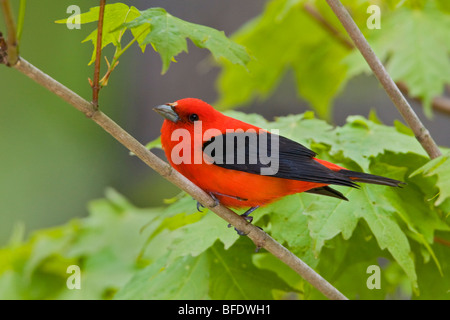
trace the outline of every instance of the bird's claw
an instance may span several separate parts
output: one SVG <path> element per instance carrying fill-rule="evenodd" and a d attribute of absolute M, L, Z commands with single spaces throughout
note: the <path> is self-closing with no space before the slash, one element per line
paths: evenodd
<path fill-rule="evenodd" d="M 197 210 L 200 212 L 204 212 L 199 208 L 204 208 L 204 207 L 198 200 L 197 202 Z"/>
<path fill-rule="evenodd" d="M 211 192 L 209 192 L 209 195 L 213 198 L 214 202 L 214 206 L 213 207 L 219 206 L 220 204 L 219 200 L 217 199 L 215 195 Z"/>
<path fill-rule="evenodd" d="M 249 234 L 247 233 L 246 233 L 236 228 L 234 228 L 238 235 L 241 236 L 246 236 Z"/>
<path fill-rule="evenodd" d="M 211 207 L 215 207 L 219 205 L 220 203 L 219 201 L 212 192 L 207 193 L 212 197 L 214 201 L 214 205 Z M 197 202 L 197 210 L 200 212 L 204 212 L 200 209 L 206 207 L 198 201 Z"/>
<path fill-rule="evenodd" d="M 252 223 L 253 219 L 253 217 L 248 215 L 250 214 L 246 212 L 247 213 L 245 213 L 241 215 L 240 216 L 245 219 L 248 223 Z M 238 235 L 243 236 L 245 236 L 249 233 L 246 233 L 236 228 L 234 228 Z M 229 228 L 233 225 L 229 224 L 228 223 L 228 228 Z M 259 226 L 258 228 L 260 228 L 262 230 Z"/>
<path fill-rule="evenodd" d="M 234 228 L 238 235 L 243 236 L 245 236 L 249 234 L 247 233 L 246 233 L 236 228 Z M 257 226 L 255 226 L 261 230 L 264 230 L 261 227 Z M 255 252 L 258 252 L 260 248 L 259 246 Z M 231 224 L 229 224 L 228 227 L 231 227 Z"/>
<path fill-rule="evenodd" d="M 252 223 L 253 219 L 253 217 L 251 216 L 246 215 L 242 214 L 244 215 L 239 215 L 247 221 L 247 222 Z M 233 225 L 230 224 L 228 224 L 228 228 L 229 228 Z"/>

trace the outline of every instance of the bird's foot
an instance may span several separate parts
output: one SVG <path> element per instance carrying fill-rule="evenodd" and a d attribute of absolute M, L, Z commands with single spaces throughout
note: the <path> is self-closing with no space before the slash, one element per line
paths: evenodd
<path fill-rule="evenodd" d="M 214 201 L 214 205 L 213 207 L 219 206 L 220 204 L 220 202 L 212 192 L 207 193 L 211 196 Z"/>
<path fill-rule="evenodd" d="M 220 203 L 219 201 L 212 192 L 207 193 L 212 197 L 214 201 L 214 205 L 211 207 L 215 207 L 219 205 Z M 200 209 L 206 207 L 198 201 L 197 202 L 197 210 L 200 212 L 204 212 Z"/>
<path fill-rule="evenodd" d="M 197 210 L 200 212 L 204 212 L 199 208 L 204 208 L 204 207 L 198 200 L 197 202 L 197 206 L 196 204 Z"/>
<path fill-rule="evenodd" d="M 248 223 L 252 223 L 253 219 L 253 217 L 249 215 L 258 208 L 260 207 L 258 206 L 254 206 L 256 207 L 252 207 L 249 209 L 244 213 L 239 216 L 243 217 Z M 234 228 L 238 235 L 243 236 L 245 236 L 249 233 L 246 233 L 236 228 Z M 229 228 L 233 225 L 229 224 L 228 223 L 228 228 Z M 259 228 L 262 230 L 259 226 L 258 228 Z"/>

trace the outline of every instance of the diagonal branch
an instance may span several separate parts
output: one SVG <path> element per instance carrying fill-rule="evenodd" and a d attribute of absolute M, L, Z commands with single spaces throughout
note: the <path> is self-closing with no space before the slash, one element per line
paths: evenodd
<path fill-rule="evenodd" d="M 353 41 L 355 45 L 361 53 L 400 113 L 406 122 L 415 134 L 416 138 L 428 154 L 432 160 L 442 154 L 429 132 L 418 117 L 395 83 L 387 72 L 379 59 L 375 54 L 366 39 L 348 12 L 339 0 L 326 0 L 329 5 Z"/>
<path fill-rule="evenodd" d="M 287 249 L 259 228 L 251 224 L 241 217 L 223 205 L 216 205 L 214 200 L 205 192 L 158 157 L 147 149 L 138 141 L 92 104 L 23 59 L 21 58 L 14 67 L 18 70 L 67 102 L 90 118 L 129 150 L 137 156 L 145 163 L 166 179 L 189 194 L 196 200 L 203 204 L 215 213 L 238 229 L 246 233 L 258 248 L 264 248 L 275 256 L 291 268 L 321 292 L 329 299 L 342 300 L 346 300 L 347 298 L 300 259 Z"/>

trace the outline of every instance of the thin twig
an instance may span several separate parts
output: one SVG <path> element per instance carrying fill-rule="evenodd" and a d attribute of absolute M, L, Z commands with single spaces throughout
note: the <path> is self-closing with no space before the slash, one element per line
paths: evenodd
<path fill-rule="evenodd" d="M 354 44 L 328 21 L 324 18 L 322 14 L 312 5 L 306 2 L 303 7 L 306 12 L 315 20 L 317 21 L 322 28 L 328 32 L 334 37 L 345 47 L 349 49 L 353 49 L 355 48 Z M 436 97 L 432 100 L 432 107 L 437 111 L 450 115 L 450 99 L 442 96 Z M 409 89 L 405 83 L 400 82 L 396 82 L 396 84 L 403 93 L 408 95 Z M 420 102 L 422 101 L 418 98 L 412 98 Z"/>
<path fill-rule="evenodd" d="M 264 248 L 290 267 L 328 298 L 336 300 L 347 300 L 345 296 L 286 248 L 276 241 L 263 231 L 250 223 L 223 205 L 216 205 L 215 201 L 209 195 L 154 154 L 102 112 L 97 109 L 90 103 L 66 87 L 21 58 L 15 66 L 15 68 L 64 100 L 83 113 L 94 121 L 130 151 L 140 158 L 146 164 L 157 172 L 166 179 L 189 194 L 195 199 L 232 225 L 247 234 L 257 247 Z"/>
<path fill-rule="evenodd" d="M 440 97 L 436 97 L 432 100 L 432 104 L 433 108 L 443 113 L 445 113 L 450 115 L 450 98 L 439 96 Z"/>
<path fill-rule="evenodd" d="M 339 0 L 326 0 L 329 5 L 345 29 L 352 39 L 355 45 L 364 57 L 374 73 L 406 122 L 415 134 L 416 138 L 431 158 L 431 160 L 441 155 L 441 152 L 430 134 L 409 104 L 388 73 L 381 62 L 375 54 L 362 33 L 348 12 Z"/>
<path fill-rule="evenodd" d="M 329 33 L 337 39 L 345 47 L 349 49 L 354 49 L 354 46 L 350 39 L 344 35 L 337 29 L 328 21 L 323 17 L 321 13 L 314 8 L 314 6 L 309 3 L 305 3 L 302 8 L 314 19 Z"/>
<path fill-rule="evenodd" d="M 94 79 L 92 85 L 93 94 L 92 103 L 97 110 L 98 108 L 98 100 L 99 90 L 102 88 L 99 84 L 100 72 L 101 54 L 102 46 L 102 36 L 103 30 L 104 12 L 105 8 L 106 0 L 100 0 L 99 17 L 98 21 L 97 34 L 97 39 L 96 54 L 94 74 Z"/>
<path fill-rule="evenodd" d="M 9 0 L 1 0 L 2 9 L 5 19 L 7 31 L 7 41 L 6 39 L 7 47 L 7 66 L 13 66 L 17 63 L 18 59 L 18 45 L 16 35 L 16 28 L 13 16 L 12 8 L 10 4 Z"/>
<path fill-rule="evenodd" d="M 150 27 L 144 29 L 141 33 L 132 39 L 124 48 L 120 48 L 121 35 L 118 40 L 118 44 L 119 44 L 114 54 L 113 59 L 111 63 L 105 58 L 106 61 L 108 66 L 108 69 L 102 79 L 99 80 L 102 86 L 107 86 L 109 79 L 111 74 L 119 63 L 118 59 L 119 59 L 122 54 L 131 47 L 132 44 L 136 42 L 139 37 L 140 36 L 145 32 L 147 32 Z"/>
<path fill-rule="evenodd" d="M 432 102 L 432 106 L 434 110 L 450 115 L 450 99 L 442 96 L 437 97 L 433 98 Z M 396 84 L 401 91 L 405 94 L 409 95 L 409 89 L 405 83 L 401 82 L 396 82 Z M 422 102 L 420 98 L 414 98 L 417 102 Z"/>
<path fill-rule="evenodd" d="M 435 236 L 434 238 L 434 242 L 439 243 L 448 247 L 450 247 L 450 241 L 445 239 L 440 238 Z"/>

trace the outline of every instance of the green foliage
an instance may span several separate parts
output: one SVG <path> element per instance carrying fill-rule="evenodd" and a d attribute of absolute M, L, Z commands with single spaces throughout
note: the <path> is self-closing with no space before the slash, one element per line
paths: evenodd
<path fill-rule="evenodd" d="M 309 194 L 291 195 L 254 212 L 255 224 L 261 227 L 315 269 L 351 299 L 414 298 L 448 299 L 449 282 L 450 248 L 444 244 L 450 236 L 448 201 L 449 154 L 429 162 L 412 137 L 401 127 L 389 127 L 361 117 L 349 117 L 345 126 L 333 128 L 310 113 L 281 117 L 271 123 L 260 116 L 230 111 L 228 115 L 267 128 L 278 129 L 279 133 L 302 143 L 319 153 L 319 157 L 355 170 L 363 168 L 369 172 L 402 180 L 408 183 L 402 189 L 373 185 L 362 185 L 360 189 L 338 188 L 350 201 Z M 89 207 L 90 216 L 53 229 L 38 231 L 28 240 L 21 242 L 16 235 L 10 245 L 0 250 L 0 298 L 53 299 L 111 299 L 277 299 L 291 297 L 304 299 L 323 298 L 321 294 L 273 256 L 263 251 L 256 253 L 253 243 L 247 237 L 241 237 L 221 219 L 211 212 L 197 212 L 195 202 L 188 196 L 181 195 L 169 200 L 165 207 L 138 209 L 114 191 L 108 190 L 106 198 L 92 202 Z M 68 265 L 80 265 L 82 277 L 80 290 L 68 290 L 66 285 Z M 368 289 L 366 285 L 369 265 L 381 265 L 381 289 Z M 355 152 L 361 148 L 361 155 Z"/>
<path fill-rule="evenodd" d="M 276 88 L 286 74 L 295 76 L 299 96 L 307 101 L 320 117 L 330 119 L 333 101 L 348 81 L 363 72 L 371 71 L 358 50 L 350 48 L 341 38 L 350 40 L 325 1 L 287 0 L 271 0 L 260 15 L 245 25 L 232 36 L 235 41 L 247 47 L 255 59 L 248 64 L 248 72 L 227 63 L 223 63 L 223 69 L 218 81 L 219 97 L 217 104 L 223 108 L 228 108 L 247 104 L 256 99 L 267 99 Z M 381 60 L 386 63 L 387 70 L 395 81 L 403 82 L 408 86 L 410 95 L 422 99 L 425 113 L 431 117 L 431 100 L 443 93 L 444 85 L 450 83 L 450 42 L 449 38 L 450 22 L 450 12 L 446 1 L 388 1 L 384 2 L 363 0 L 361 1 L 344 1 L 352 16 Z M 369 16 L 366 8 L 371 4 L 381 5 L 381 29 L 368 29 L 365 24 Z M 327 23 L 328 28 L 305 9 L 305 3 L 311 4 Z M 330 32 L 329 27 L 334 28 L 334 32 Z"/>
<path fill-rule="evenodd" d="M 120 44 L 123 33 L 122 31 L 118 29 L 122 24 L 131 21 L 140 16 L 139 10 L 134 7 L 129 7 L 122 3 L 117 3 L 113 4 L 109 4 L 105 6 L 103 28 L 104 32 L 102 34 L 102 42 L 101 49 L 112 43 L 115 47 L 120 47 Z M 98 21 L 99 15 L 99 7 L 93 7 L 87 12 L 79 15 L 80 24 L 85 24 Z M 94 47 L 91 59 L 89 64 L 93 63 L 95 60 L 97 45 L 97 27 L 82 41 L 85 42 L 91 41 Z M 147 30 L 143 27 L 137 28 L 130 29 L 134 38 L 139 38 L 142 42 L 142 32 Z M 57 23 L 66 24 L 68 19 L 54 21 Z"/>
<path fill-rule="evenodd" d="M 197 47 L 208 49 L 216 59 L 223 58 L 233 63 L 244 66 L 250 59 L 244 47 L 229 40 L 223 32 L 204 26 L 184 21 L 171 15 L 164 8 L 152 8 L 141 11 L 132 6 L 130 7 L 122 3 L 114 3 L 105 6 L 102 42 L 102 48 L 112 43 L 116 48 L 116 57 L 121 55 L 133 42 L 137 41 L 143 52 L 149 43 L 160 55 L 162 62 L 162 73 L 166 72 L 170 65 L 171 61 L 175 61 L 175 56 L 184 51 L 187 52 L 187 45 L 186 38 L 190 38 Z M 81 24 L 98 21 L 99 16 L 99 7 L 95 7 L 79 16 Z M 94 62 L 97 48 L 97 29 L 95 29 L 82 42 L 91 41 L 94 47 L 90 63 Z M 121 40 L 126 29 L 131 31 L 133 39 L 129 44 L 122 49 Z M 66 23 L 67 19 L 55 21 L 57 23 Z"/>
<path fill-rule="evenodd" d="M 424 110 L 429 117 L 432 113 L 431 102 L 433 98 L 443 93 L 445 84 L 450 83 L 450 62 L 449 58 L 450 44 L 449 32 L 450 28 L 450 15 L 440 10 L 430 3 L 422 8 L 403 8 L 390 13 L 383 22 L 382 32 L 372 31 L 368 33 L 368 39 L 380 59 L 386 62 L 386 67 L 394 81 L 402 81 L 408 86 L 410 94 L 415 97 L 419 97 L 423 100 Z M 370 71 L 367 65 L 360 55 L 355 52 L 347 59 L 352 69 L 352 75 Z"/>
<path fill-rule="evenodd" d="M 410 175 L 413 177 L 419 174 L 422 174 L 428 177 L 433 176 L 437 177 L 436 185 L 439 189 L 439 195 L 435 202 L 436 205 L 440 205 L 446 201 L 450 200 L 450 153 L 447 154 L 432 160 L 422 167 L 418 169 Z"/>
<path fill-rule="evenodd" d="M 254 223 L 261 227 L 316 270 L 350 298 L 424 298 L 447 299 L 450 287 L 449 273 L 450 153 L 430 161 L 408 128 L 396 121 L 393 128 L 382 124 L 374 113 L 369 118 L 350 116 L 344 126 L 334 128 L 324 121 L 315 118 L 313 112 L 278 118 L 270 122 L 259 116 L 229 111 L 229 115 L 264 128 L 279 130 L 280 134 L 304 144 L 318 153 L 318 157 L 354 170 L 361 170 L 402 180 L 407 183 L 402 189 L 363 184 L 359 190 L 337 187 L 350 201 L 309 194 L 291 195 L 256 211 Z M 27 240 L 22 239 L 20 229 L 12 236 L 10 244 L 0 250 L 0 299 L 279 299 L 291 297 L 304 299 L 323 298 L 320 293 L 273 256 L 264 251 L 256 253 L 250 239 L 239 236 L 221 219 L 207 210 L 198 213 L 191 197 L 183 195 L 168 200 L 165 207 L 139 209 L 113 190 L 108 190 L 105 198 L 89 204 L 89 217 L 72 221 L 63 226 L 36 232 Z M 271 0 L 261 15 L 246 25 L 233 37 L 241 46 L 226 38 L 223 32 L 180 20 L 159 7 L 141 11 L 120 3 L 106 5 L 102 48 L 112 43 L 116 47 L 111 72 L 119 56 L 136 41 L 143 51 L 149 43 L 161 55 L 163 74 L 178 54 L 187 50 L 187 38 L 199 47 L 209 49 L 216 59 L 226 59 L 219 82 L 221 106 L 230 107 L 259 98 L 267 98 L 285 74 L 290 72 L 295 76 L 299 94 L 308 101 L 321 117 L 329 116 L 333 100 L 348 79 L 366 69 L 360 59 L 305 12 L 303 0 Z M 396 80 L 407 83 L 412 93 L 424 99 L 426 107 L 448 80 L 448 34 L 436 26 L 449 25 L 448 10 L 444 2 L 406 1 L 387 1 L 383 31 L 365 32 Z M 381 265 L 381 289 L 368 289 L 367 284 L 367 266 Z M 81 289 L 67 289 L 68 276 L 67 267 L 78 265 L 81 271 Z M 359 25 L 365 21 L 364 10 L 371 1 L 362 0 L 348 2 Z M 317 9 L 337 31 L 343 31 L 323 2 L 316 2 Z M 81 14 L 81 23 L 97 22 L 99 8 Z M 122 48 L 121 39 L 128 29 L 134 39 Z M 93 42 L 95 58 L 97 29 L 84 40 Z M 156 138 L 148 147 L 160 147 L 160 141 Z M 251 60 L 242 44 L 246 46 L 255 58 Z"/>
<path fill-rule="evenodd" d="M 290 1 L 270 1 L 263 14 L 247 24 L 232 37 L 235 41 L 246 46 L 255 58 L 247 65 L 248 71 L 225 62 L 218 84 L 220 95 L 218 105 L 225 108 L 247 103 L 256 98 L 267 98 L 277 85 L 288 70 L 293 70 L 297 81 L 297 87 L 300 95 L 311 103 L 320 116 L 326 117 L 331 106 L 331 100 L 339 91 L 345 82 L 346 76 L 346 66 L 337 62 L 346 56 L 348 50 L 329 37 L 329 35 L 315 21 L 296 5 L 286 8 Z"/>
<path fill-rule="evenodd" d="M 132 21 L 124 24 L 125 27 L 130 29 L 139 28 L 143 26 L 150 26 L 148 34 L 143 34 L 143 39 L 140 43 L 144 45 L 151 44 L 156 51 L 160 54 L 163 64 L 163 68 L 162 72 L 165 73 L 174 57 L 183 51 L 187 51 L 187 45 L 186 38 L 191 39 L 194 44 L 200 48 L 207 48 L 213 55 L 217 59 L 224 58 L 234 64 L 245 65 L 250 59 L 244 47 L 236 44 L 228 39 L 223 32 L 218 31 L 212 28 L 184 21 L 171 15 L 161 8 L 151 8 L 141 12 L 141 15 Z"/>

